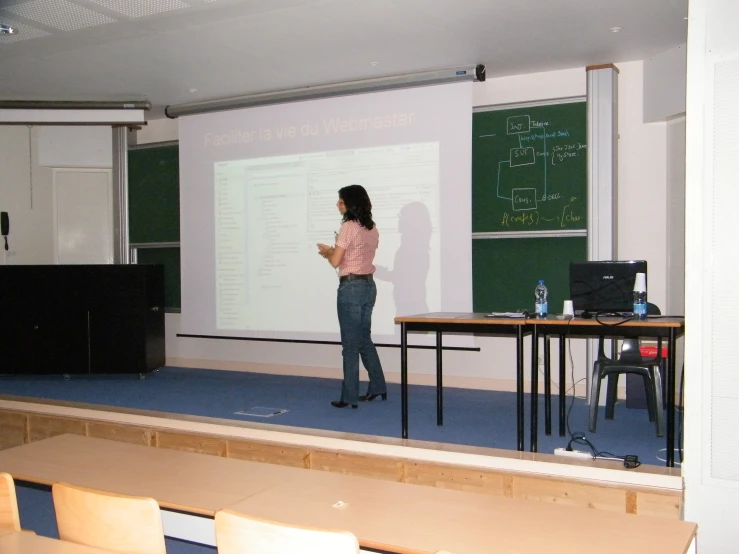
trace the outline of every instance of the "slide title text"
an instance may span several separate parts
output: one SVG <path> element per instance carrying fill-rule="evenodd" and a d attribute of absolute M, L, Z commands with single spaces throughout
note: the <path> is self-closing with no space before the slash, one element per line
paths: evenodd
<path fill-rule="evenodd" d="M 205 132 L 204 137 L 204 147 L 217 147 L 296 138 L 301 137 L 314 137 L 322 134 L 326 135 L 392 129 L 412 126 L 414 122 L 414 112 L 409 113 L 394 113 L 382 116 L 342 118 L 338 117 L 325 119 L 319 122 L 306 122 L 300 125 L 289 125 L 272 128 L 262 128 L 251 130 L 232 130 L 222 133 Z"/>

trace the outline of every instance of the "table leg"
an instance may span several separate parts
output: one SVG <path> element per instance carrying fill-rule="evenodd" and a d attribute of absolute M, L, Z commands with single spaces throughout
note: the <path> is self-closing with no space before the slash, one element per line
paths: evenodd
<path fill-rule="evenodd" d="M 402 425 L 402 438 L 407 439 L 408 437 L 408 395 L 407 342 L 407 323 L 401 323 L 401 403 Z"/>
<path fill-rule="evenodd" d="M 545 405 L 545 435 L 551 435 L 551 378 L 550 359 L 549 336 L 545 334 L 543 335 L 544 349 L 544 383 Z"/>
<path fill-rule="evenodd" d="M 538 452 L 538 334 L 537 325 L 534 323 L 532 332 L 531 365 L 531 392 L 530 396 L 531 408 L 531 421 L 530 452 Z"/>
<path fill-rule="evenodd" d="M 559 435 L 563 438 L 566 434 L 566 362 L 566 341 L 564 335 L 559 335 Z"/>
<path fill-rule="evenodd" d="M 668 358 L 667 370 L 665 380 L 667 420 L 666 427 L 666 465 L 669 467 L 674 467 L 675 429 L 675 382 L 676 352 L 676 331 L 671 327 L 669 331 Z"/>
<path fill-rule="evenodd" d="M 443 426 L 443 395 L 442 372 L 442 331 L 436 331 L 436 348 L 437 390 L 437 426 Z"/>
<path fill-rule="evenodd" d="M 517 447 L 518 451 L 524 451 L 524 369 L 523 360 L 524 356 L 523 333 L 524 325 L 517 325 L 517 352 L 516 356 L 517 366 L 517 395 L 516 399 L 517 417 Z"/>

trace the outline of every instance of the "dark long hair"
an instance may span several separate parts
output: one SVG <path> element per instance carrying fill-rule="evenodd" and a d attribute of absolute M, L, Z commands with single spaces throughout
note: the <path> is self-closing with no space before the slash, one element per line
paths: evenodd
<path fill-rule="evenodd" d="M 359 185 L 354 184 L 341 188 L 338 192 L 340 200 L 342 200 L 346 209 L 342 221 L 356 221 L 368 230 L 374 229 L 375 224 L 372 218 L 372 205 L 369 197 L 365 189 Z"/>

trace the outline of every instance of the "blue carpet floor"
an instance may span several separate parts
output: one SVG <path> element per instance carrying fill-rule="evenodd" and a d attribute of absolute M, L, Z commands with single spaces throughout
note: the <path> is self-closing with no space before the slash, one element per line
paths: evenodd
<path fill-rule="evenodd" d="M 135 375 L 74 376 L 69 381 L 59 376 L 0 376 L 0 394 L 24 396 L 230 419 L 392 437 L 401 437 L 400 385 L 389 384 L 388 400 L 361 404 L 358 410 L 333 408 L 329 402 L 339 398 L 340 380 L 284 376 L 213 370 L 165 367 L 141 380 Z M 436 405 L 435 386 L 409 386 L 409 437 L 413 439 L 476 446 L 515 449 L 515 393 L 449 388 L 444 389 L 444 426 L 436 427 Z M 570 432 L 583 432 L 597 449 L 621 456 L 628 454 L 637 455 L 642 463 L 664 465 L 664 439 L 656 436 L 654 424 L 648 422 L 646 410 L 628 409 L 617 403 L 615 420 L 605 420 L 603 407 L 599 408 L 598 431 L 592 434 L 587 432 L 588 409 L 584 400 L 575 398 L 569 418 Z M 567 446 L 568 439 L 558 436 L 557 398 L 553 397 L 553 436 L 544 436 L 544 400 L 540 394 L 539 419 L 539 452 L 552 453 L 554 448 Z M 286 412 L 270 418 L 235 414 L 253 408 L 272 408 Z M 525 445 L 529 450 L 529 398 L 527 394 Z M 573 400 L 568 397 L 568 409 Z"/>
<path fill-rule="evenodd" d="M 388 400 L 361 404 L 358 410 L 333 408 L 329 402 L 339 398 L 340 380 L 282 376 L 213 370 L 165 367 L 141 380 L 135 375 L 74 376 L 68 381 L 59 376 L 0 376 L 0 394 L 32 397 L 238 420 L 400 438 L 401 431 L 400 385 L 389 384 Z M 515 393 L 448 388 L 444 390 L 444 426 L 436 427 L 436 391 L 432 386 L 411 386 L 409 390 L 409 437 L 414 439 L 475 446 L 516 449 Z M 645 410 L 628 409 L 618 403 L 614 420 L 606 420 L 600 407 L 597 433 L 587 433 L 588 408 L 584 400 L 568 398 L 570 432 L 583 432 L 598 450 L 618 455 L 635 454 L 643 464 L 664 465 L 664 439 L 656 437 L 654 424 L 650 424 Z M 17 489 L 23 527 L 45 536 L 58 537 L 50 492 L 47 488 L 21 485 Z M 539 452 L 551 453 L 554 448 L 567 446 L 568 438 L 558 437 L 557 398 L 553 397 L 553 436 L 544 436 L 544 401 L 540 396 Z M 167 553 L 172 554 L 213 554 L 216 549 L 167 538 Z M 287 411 L 271 418 L 239 415 L 234 412 L 248 411 L 253 408 L 269 408 Z M 529 449 L 529 398 L 527 394 L 525 445 Z"/>

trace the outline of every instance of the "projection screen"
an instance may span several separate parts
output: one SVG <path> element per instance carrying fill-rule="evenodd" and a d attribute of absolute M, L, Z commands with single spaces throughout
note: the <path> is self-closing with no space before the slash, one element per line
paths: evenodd
<path fill-rule="evenodd" d="M 373 339 L 381 343 L 399 343 L 399 330 L 392 319 L 396 316 L 441 311 L 472 311 L 470 208 L 472 84 L 467 82 L 356 95 L 182 117 L 179 121 L 180 161 L 182 296 L 182 334 L 320 341 L 339 341 L 336 311 L 337 272 L 317 253 L 316 242 L 332 244 L 342 222 L 336 204 L 340 187 L 358 183 L 368 189 L 381 242 L 375 258 L 378 298 L 373 317 Z"/>

